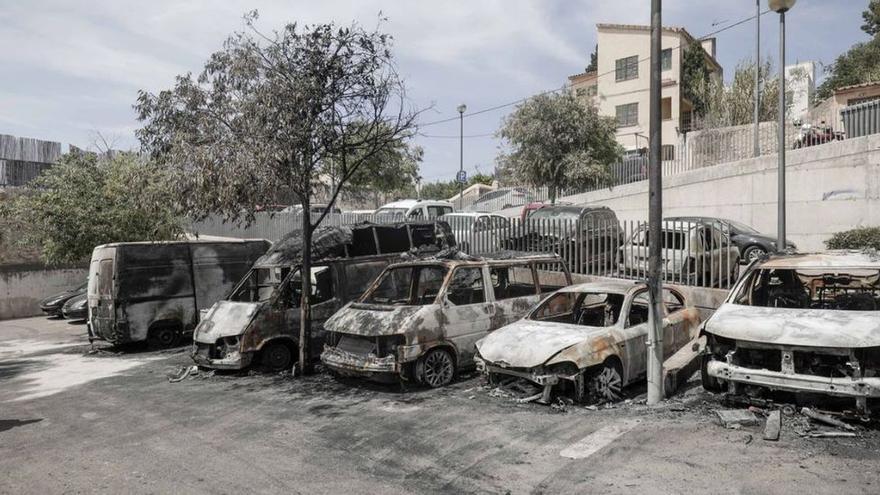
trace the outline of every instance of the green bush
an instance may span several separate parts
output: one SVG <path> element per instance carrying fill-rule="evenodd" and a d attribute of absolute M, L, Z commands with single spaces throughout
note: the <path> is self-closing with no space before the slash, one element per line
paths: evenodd
<path fill-rule="evenodd" d="M 827 249 L 875 249 L 880 250 L 880 227 L 864 227 L 836 233 L 829 239 L 825 241 Z"/>

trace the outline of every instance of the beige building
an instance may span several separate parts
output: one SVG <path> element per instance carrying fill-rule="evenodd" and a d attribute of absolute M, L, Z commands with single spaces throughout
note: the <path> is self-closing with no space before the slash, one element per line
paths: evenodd
<path fill-rule="evenodd" d="M 595 72 L 577 74 L 569 77 L 570 86 L 577 96 L 584 98 L 597 105 L 600 114 L 616 117 L 618 122 L 617 139 L 626 150 L 637 150 L 648 146 L 649 121 L 650 57 L 650 26 L 610 24 L 598 24 L 598 64 Z M 723 75 L 722 68 L 715 58 L 715 38 L 710 38 L 698 41 L 683 28 L 664 26 L 662 34 L 662 82 L 661 99 L 663 155 L 666 160 L 675 157 L 681 134 L 689 129 L 692 104 L 682 96 L 681 75 L 683 48 L 693 43 L 699 43 L 703 46 L 706 59 L 712 77 L 721 80 Z"/>
<path fill-rule="evenodd" d="M 840 131 L 844 130 L 841 111 L 845 107 L 880 99 L 880 82 L 870 82 L 839 88 L 834 91 L 833 95 L 811 109 L 805 123 L 816 124 L 824 123 L 831 126 L 836 130 Z"/>

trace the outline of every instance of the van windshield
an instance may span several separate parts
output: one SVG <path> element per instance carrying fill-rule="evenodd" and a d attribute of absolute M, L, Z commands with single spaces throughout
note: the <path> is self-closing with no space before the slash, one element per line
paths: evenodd
<path fill-rule="evenodd" d="M 408 306 L 434 304 L 441 289 L 448 270 L 444 265 L 421 265 L 419 266 L 401 266 L 390 268 L 383 273 L 374 288 L 364 296 L 361 302 L 369 304 Z"/>
<path fill-rule="evenodd" d="M 270 300 L 280 286 L 281 283 L 290 271 L 289 267 L 260 267 L 251 269 L 233 292 L 228 300 L 239 302 L 262 302 Z"/>

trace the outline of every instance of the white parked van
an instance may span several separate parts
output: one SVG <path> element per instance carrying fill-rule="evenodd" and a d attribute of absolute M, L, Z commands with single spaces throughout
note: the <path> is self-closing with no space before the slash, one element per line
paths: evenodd
<path fill-rule="evenodd" d="M 435 219 L 443 215 L 455 211 L 452 203 L 445 201 L 406 199 L 386 204 L 380 208 L 375 213 L 375 220 L 378 222 L 431 220 Z"/>

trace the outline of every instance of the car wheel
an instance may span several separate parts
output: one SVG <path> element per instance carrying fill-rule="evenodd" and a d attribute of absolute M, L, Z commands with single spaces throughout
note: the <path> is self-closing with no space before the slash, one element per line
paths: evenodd
<path fill-rule="evenodd" d="M 292 368 L 293 360 L 291 349 L 285 343 L 276 341 L 266 344 L 261 351 L 261 361 L 264 366 L 274 371 L 282 371 Z"/>
<path fill-rule="evenodd" d="M 421 383 L 432 388 L 436 388 L 448 385 L 453 380 L 455 373 L 455 364 L 452 356 L 446 349 L 435 348 L 430 351 L 418 361 L 416 373 L 418 378 Z"/>
<path fill-rule="evenodd" d="M 178 328 L 173 326 L 162 326 L 150 330 L 148 338 L 148 343 L 153 347 L 164 349 L 172 347 L 178 343 L 180 336 L 180 332 Z"/>
<path fill-rule="evenodd" d="M 754 245 L 747 248 L 743 254 L 743 256 L 747 263 L 750 263 L 755 260 L 767 254 L 767 252 L 760 246 Z"/>
<path fill-rule="evenodd" d="M 709 375 L 707 369 L 707 364 L 711 359 L 711 355 L 703 355 L 701 365 L 701 380 L 703 388 L 708 391 L 714 393 L 720 393 L 725 391 L 725 388 L 719 380 Z"/>
<path fill-rule="evenodd" d="M 621 399 L 623 384 L 621 367 L 619 363 L 616 359 L 608 359 L 599 370 L 593 373 L 588 379 L 586 385 L 589 389 L 589 393 L 596 401 L 603 402 L 613 402 Z"/>

